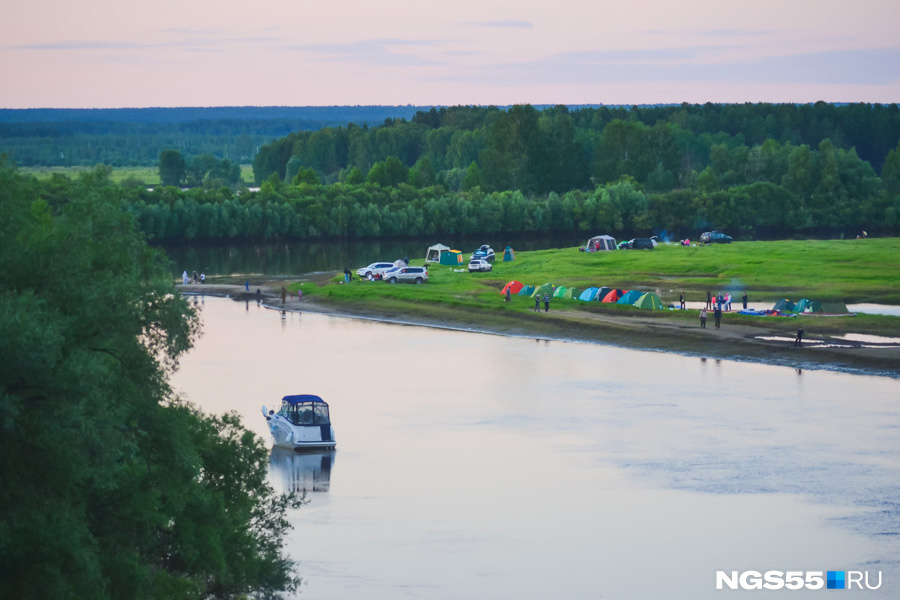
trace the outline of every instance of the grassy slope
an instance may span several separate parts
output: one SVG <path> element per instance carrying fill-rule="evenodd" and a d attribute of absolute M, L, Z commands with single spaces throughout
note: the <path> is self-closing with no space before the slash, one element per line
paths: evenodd
<path fill-rule="evenodd" d="M 147 185 L 160 185 L 159 171 L 157 167 L 114 167 L 111 176 L 111 180 L 116 183 L 120 183 L 128 177 L 133 177 Z M 81 172 L 90 171 L 93 167 L 19 167 L 20 172 L 42 179 L 48 179 L 52 173 L 56 173 L 75 178 Z M 254 186 L 254 177 L 251 165 L 241 165 L 242 178 L 245 185 Z"/>

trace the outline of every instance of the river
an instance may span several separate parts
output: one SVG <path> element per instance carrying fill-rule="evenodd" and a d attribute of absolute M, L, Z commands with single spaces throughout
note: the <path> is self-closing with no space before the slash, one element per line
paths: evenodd
<path fill-rule="evenodd" d="M 588 344 L 467 333 L 305 313 L 280 313 L 251 304 L 201 297 L 204 334 L 183 362 L 172 383 L 207 412 L 238 411 L 247 427 L 264 437 L 268 432 L 258 408 L 288 394 L 315 393 L 329 401 L 338 444 L 336 451 L 317 455 L 272 454 L 270 476 L 277 489 L 306 489 L 310 503 L 290 515 L 294 528 L 286 544 L 304 579 L 301 598 L 337 600 L 355 598 L 714 598 L 717 570 L 854 570 L 883 573 L 884 585 L 877 591 L 851 591 L 841 597 L 895 598 L 900 589 L 900 380 L 696 358 Z"/>

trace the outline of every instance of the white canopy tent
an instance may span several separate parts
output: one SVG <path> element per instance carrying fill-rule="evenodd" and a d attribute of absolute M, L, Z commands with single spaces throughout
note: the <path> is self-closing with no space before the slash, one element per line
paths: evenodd
<path fill-rule="evenodd" d="M 440 262 L 441 254 L 451 249 L 449 247 L 442 244 L 436 244 L 430 247 L 429 246 L 426 256 L 425 262 L 438 263 Z"/>

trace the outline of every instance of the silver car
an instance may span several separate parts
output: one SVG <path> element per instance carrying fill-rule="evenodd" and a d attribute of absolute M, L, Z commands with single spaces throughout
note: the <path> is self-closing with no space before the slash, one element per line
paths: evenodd
<path fill-rule="evenodd" d="M 400 267 L 383 274 L 383 279 L 391 284 L 404 282 L 420 284 L 428 281 L 428 277 L 427 268 L 423 267 L 411 267 Z"/>
<path fill-rule="evenodd" d="M 365 267 L 362 267 L 357 270 L 357 275 L 361 278 L 367 279 L 375 276 L 384 274 L 387 271 L 395 267 L 394 263 L 384 262 L 376 262 L 378 263 L 373 263 Z"/>
<path fill-rule="evenodd" d="M 469 273 L 478 271 L 483 272 L 487 272 L 492 271 L 492 264 L 485 260 L 476 259 L 469 261 L 468 268 Z"/>

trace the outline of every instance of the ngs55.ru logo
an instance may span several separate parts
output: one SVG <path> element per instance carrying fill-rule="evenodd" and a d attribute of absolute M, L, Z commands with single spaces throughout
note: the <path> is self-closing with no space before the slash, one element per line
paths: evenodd
<path fill-rule="evenodd" d="M 767 571 L 763 573 L 756 571 L 746 571 L 742 572 L 734 571 L 716 571 L 716 589 L 773 590 L 786 589 L 790 590 L 807 589 L 853 589 L 853 588 L 874 590 L 881 587 L 881 571 L 877 572 L 877 585 L 873 574 L 870 583 L 870 575 L 868 571 L 785 571 Z"/>

